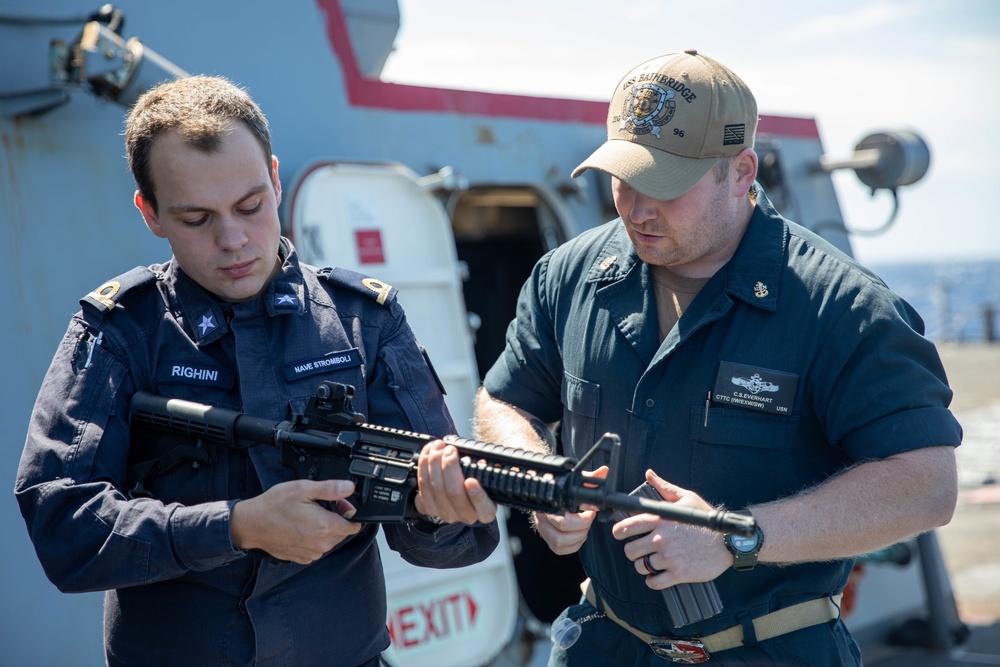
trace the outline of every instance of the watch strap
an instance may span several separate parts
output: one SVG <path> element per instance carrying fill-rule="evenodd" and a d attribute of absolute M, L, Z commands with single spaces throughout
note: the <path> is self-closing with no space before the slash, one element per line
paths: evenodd
<path fill-rule="evenodd" d="M 756 538 L 756 544 L 752 550 L 748 552 L 742 551 L 735 548 L 732 543 L 732 535 L 727 533 L 724 537 L 724 543 L 728 550 L 733 554 L 734 560 L 733 568 L 737 571 L 748 571 L 753 569 L 758 563 L 758 553 L 763 544 L 764 538 L 763 530 L 757 524 L 755 528 Z M 751 510 L 735 510 L 734 513 L 741 514 L 747 516 L 752 516 Z"/>

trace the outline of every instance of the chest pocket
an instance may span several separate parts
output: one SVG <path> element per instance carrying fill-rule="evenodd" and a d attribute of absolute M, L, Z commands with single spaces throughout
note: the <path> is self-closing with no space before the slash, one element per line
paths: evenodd
<path fill-rule="evenodd" d="M 730 408 L 710 407 L 706 417 L 705 406 L 694 406 L 691 411 L 690 436 L 693 440 L 712 445 L 732 445 L 752 449 L 787 450 L 794 445 L 799 419 L 797 415 L 777 415 Z"/>
<path fill-rule="evenodd" d="M 800 417 L 796 415 L 779 415 L 729 408 L 713 407 L 709 409 L 706 423 L 704 406 L 691 406 L 689 433 L 696 446 L 691 459 L 692 478 L 701 481 L 700 492 L 707 497 L 725 499 L 729 502 L 749 503 L 771 498 L 788 492 L 787 484 L 792 480 L 802 479 L 796 471 L 801 464 L 801 454 L 795 450 Z M 737 472 L 739 480 L 755 480 L 749 488 L 733 484 L 733 476 L 719 471 Z"/>
<path fill-rule="evenodd" d="M 285 364 L 282 369 L 288 382 L 290 414 L 301 414 L 306 404 L 324 380 L 348 385 L 355 387 L 355 401 L 357 405 L 364 405 L 366 382 L 363 360 L 357 348 L 351 348 L 304 360 Z"/>
<path fill-rule="evenodd" d="M 564 453 L 578 458 L 587 452 L 597 440 L 597 420 L 600 408 L 600 385 L 585 380 L 564 372 L 561 388 L 561 402 L 564 407 L 562 425 L 562 434 L 563 442 L 568 444 L 573 451 Z"/>

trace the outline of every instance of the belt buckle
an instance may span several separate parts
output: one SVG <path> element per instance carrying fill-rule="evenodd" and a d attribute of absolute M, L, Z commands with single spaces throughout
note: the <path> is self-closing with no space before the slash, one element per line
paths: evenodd
<path fill-rule="evenodd" d="M 657 638 L 651 640 L 648 644 L 653 653 L 659 657 L 667 659 L 679 664 L 696 664 L 708 661 L 710 656 L 708 651 L 703 643 L 695 639 Z"/>

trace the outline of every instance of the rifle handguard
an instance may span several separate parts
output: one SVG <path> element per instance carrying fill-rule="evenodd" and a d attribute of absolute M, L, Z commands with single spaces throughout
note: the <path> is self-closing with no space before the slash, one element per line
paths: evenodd
<path fill-rule="evenodd" d="M 170 399 L 139 391 L 132 397 L 129 418 L 132 429 L 150 429 L 238 447 L 267 444 L 281 447 L 283 463 L 304 479 L 349 479 L 355 483 L 356 493 L 349 499 L 357 508 L 354 521 L 385 522 L 413 521 L 420 518 L 414 506 L 417 463 L 422 447 L 437 438 L 424 434 L 364 423 L 363 416 L 352 409 L 353 386 L 323 381 L 303 413 L 291 421 L 273 421 L 181 399 Z M 612 509 L 634 514 L 644 512 L 683 523 L 698 525 L 722 532 L 752 535 L 756 527 L 753 518 L 728 512 L 679 507 L 671 503 L 630 496 L 614 490 L 614 471 L 619 457 L 620 441 L 617 435 L 605 434 L 581 460 L 530 451 L 448 435 L 441 439 L 457 448 L 465 475 L 477 479 L 492 500 L 515 508 L 553 513 L 577 512 L 582 504 L 599 507 L 599 518 L 607 519 Z M 585 466 L 603 451 L 610 459 L 608 480 L 583 476 Z"/>

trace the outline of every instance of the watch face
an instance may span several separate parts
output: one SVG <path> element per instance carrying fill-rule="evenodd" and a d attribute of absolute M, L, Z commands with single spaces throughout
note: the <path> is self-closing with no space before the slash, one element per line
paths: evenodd
<path fill-rule="evenodd" d="M 734 535 L 730 535 L 730 542 L 733 548 L 742 553 L 750 553 L 756 548 L 758 540 L 756 535 L 750 537 L 732 534 Z"/>

